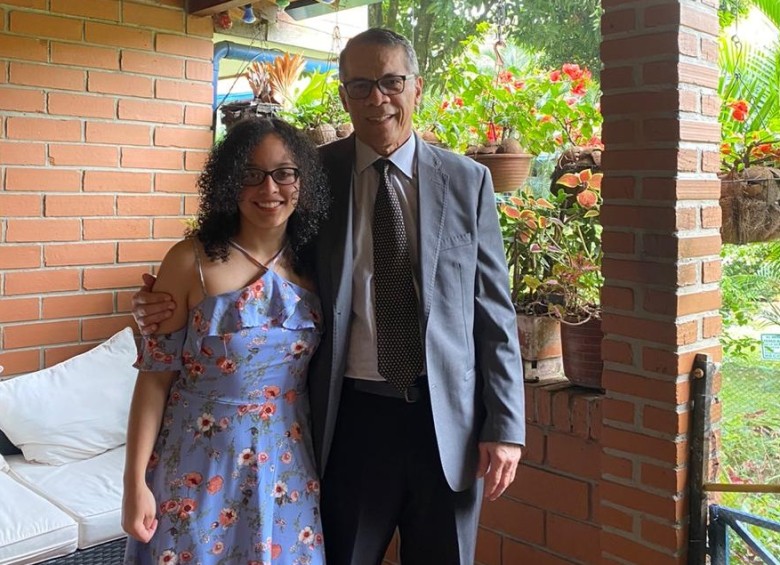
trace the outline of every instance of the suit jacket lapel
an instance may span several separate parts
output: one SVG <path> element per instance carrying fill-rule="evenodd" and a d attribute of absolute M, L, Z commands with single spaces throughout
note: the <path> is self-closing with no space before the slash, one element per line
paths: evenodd
<path fill-rule="evenodd" d="M 419 218 L 419 241 L 420 275 L 423 312 L 425 321 L 427 321 L 431 306 L 440 244 L 443 229 L 449 189 L 449 176 L 444 172 L 440 161 L 424 141 L 416 136 L 418 178 Z"/>

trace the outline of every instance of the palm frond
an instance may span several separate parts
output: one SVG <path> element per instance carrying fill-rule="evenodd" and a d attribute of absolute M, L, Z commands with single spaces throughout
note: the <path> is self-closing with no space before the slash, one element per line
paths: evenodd
<path fill-rule="evenodd" d="M 742 125 L 743 131 L 753 131 L 767 127 L 769 120 L 780 114 L 780 49 L 759 49 L 742 42 L 736 42 L 724 34 L 719 38 L 720 46 L 720 63 L 721 73 L 719 93 L 723 101 L 742 99 L 746 100 L 750 107 L 748 118 Z"/>
<path fill-rule="evenodd" d="M 755 5 L 780 31 L 780 3 L 776 0 L 752 0 L 753 5 Z"/>

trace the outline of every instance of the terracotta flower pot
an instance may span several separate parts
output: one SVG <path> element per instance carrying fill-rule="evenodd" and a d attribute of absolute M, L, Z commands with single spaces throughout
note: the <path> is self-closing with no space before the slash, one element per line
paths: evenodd
<path fill-rule="evenodd" d="M 561 356 L 562 352 L 560 328 L 560 322 L 553 318 L 541 316 L 531 316 L 523 314 L 516 314 L 517 325 L 524 372 L 524 379 L 528 382 L 536 382 L 542 377 L 561 374 L 562 366 Z"/>
<path fill-rule="evenodd" d="M 601 327 L 601 319 L 591 318 L 587 322 L 580 324 L 561 323 L 561 331 L 563 366 L 565 375 L 573 384 L 587 388 L 602 389 L 602 379 L 603 363 L 601 355 L 601 343 L 603 339 L 603 333 Z"/>
<path fill-rule="evenodd" d="M 501 192 L 514 191 L 520 188 L 528 177 L 533 159 L 533 155 L 527 154 L 499 153 L 494 154 L 481 154 L 471 155 L 472 158 L 488 167 L 491 173 L 495 192 Z"/>
<path fill-rule="evenodd" d="M 530 316 L 522 314 L 517 314 L 517 324 L 522 356 L 525 360 L 537 360 L 560 356 L 561 350 L 560 321 L 554 318 L 543 316 Z"/>

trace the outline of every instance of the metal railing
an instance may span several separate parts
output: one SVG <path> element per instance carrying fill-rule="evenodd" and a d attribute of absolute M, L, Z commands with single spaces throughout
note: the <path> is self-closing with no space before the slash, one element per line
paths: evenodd
<path fill-rule="evenodd" d="M 753 525 L 780 533 L 780 523 L 769 520 L 741 511 L 712 504 L 709 508 L 709 524 L 708 529 L 710 565 L 729 565 L 730 545 L 729 530 L 735 532 L 755 555 L 768 565 L 780 565 L 780 560 L 769 552 L 748 530 L 744 525 Z"/>
<path fill-rule="evenodd" d="M 753 526 L 780 533 L 780 523 L 745 512 L 709 503 L 708 494 L 712 492 L 767 493 L 780 493 L 780 484 L 733 484 L 711 483 L 705 481 L 709 469 L 711 437 L 713 432 L 711 424 L 712 384 L 715 367 L 708 355 L 696 354 L 691 374 L 692 431 L 690 441 L 689 488 L 689 509 L 690 515 L 688 557 L 688 565 L 730 565 L 730 531 L 736 534 L 756 557 L 767 565 L 780 565 L 780 558 L 771 554 L 746 526 Z"/>

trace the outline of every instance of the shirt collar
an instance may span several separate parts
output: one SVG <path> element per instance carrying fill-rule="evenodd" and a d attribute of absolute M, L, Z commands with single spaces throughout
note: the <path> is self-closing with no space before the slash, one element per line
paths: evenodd
<path fill-rule="evenodd" d="M 374 163 L 377 159 L 386 158 L 390 160 L 397 169 L 410 179 L 414 178 L 414 164 L 416 145 L 416 138 L 413 133 L 408 140 L 397 149 L 390 156 L 384 157 L 378 154 L 366 144 L 356 138 L 356 170 L 359 175 Z"/>

